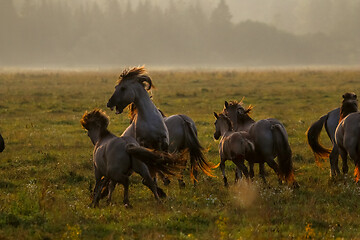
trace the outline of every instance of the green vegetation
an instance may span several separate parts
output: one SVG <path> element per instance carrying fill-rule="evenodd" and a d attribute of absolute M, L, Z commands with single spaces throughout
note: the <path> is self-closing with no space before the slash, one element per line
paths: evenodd
<path fill-rule="evenodd" d="M 294 190 L 285 185 L 278 185 L 275 173 L 266 167 L 270 187 L 263 185 L 258 177 L 257 168 L 255 182 L 249 186 L 245 183 L 234 185 L 234 165 L 227 161 L 227 173 L 231 184 L 227 190 L 223 185 L 219 168 L 214 171 L 218 178 L 209 178 L 201 174 L 197 188 L 193 188 L 186 174 L 186 188 L 180 190 L 176 180 L 164 189 L 169 197 L 159 206 L 138 175 L 131 176 L 130 199 L 134 209 L 126 209 L 122 204 L 122 186 L 118 186 L 113 197 L 113 205 L 107 207 L 103 200 L 98 209 L 89 208 L 90 200 L 90 190 L 94 185 L 94 181 L 91 158 L 93 146 L 79 122 L 83 113 L 96 107 L 106 110 L 111 118 L 110 131 L 119 134 L 130 124 L 125 113 L 118 116 L 106 109 L 106 103 L 113 91 L 118 73 L 110 72 L 24 72 L 0 73 L 0 131 L 6 141 L 6 149 L 0 156 L 0 239 L 199 239 L 266 239 L 287 238 L 304 239 L 360 238 L 359 207 L 360 187 L 355 184 L 352 176 L 353 164 L 349 161 L 350 171 L 349 176 L 333 180 L 329 180 L 329 165 L 328 160 L 319 167 L 315 164 L 313 156 L 306 142 L 305 133 L 308 127 L 323 114 L 340 105 L 342 93 L 349 91 L 360 93 L 360 71 L 341 70 L 333 71 L 222 71 L 216 72 L 150 71 L 156 88 L 152 93 L 155 104 L 168 115 L 179 113 L 187 114 L 196 122 L 201 143 L 208 150 L 206 154 L 209 161 L 218 164 L 217 142 L 213 140 L 214 124 L 213 111 L 221 111 L 225 100 L 240 100 L 245 95 L 244 103 L 255 105 L 252 115 L 256 120 L 269 117 L 275 117 L 282 121 L 287 129 L 292 150 L 297 179 L 301 186 L 300 190 Z M 324 130 L 321 141 L 329 147 L 329 141 Z"/>

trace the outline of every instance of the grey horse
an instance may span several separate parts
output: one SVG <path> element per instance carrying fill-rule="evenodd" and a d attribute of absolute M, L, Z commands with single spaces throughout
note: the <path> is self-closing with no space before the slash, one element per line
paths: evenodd
<path fill-rule="evenodd" d="M 200 144 L 197 137 L 197 132 L 194 121 L 185 115 L 174 115 L 167 118 L 162 115 L 161 111 L 156 108 L 146 90 L 151 90 L 152 82 L 149 76 L 147 75 L 144 67 L 136 67 L 131 69 L 127 69 L 120 75 L 120 79 L 117 86 L 115 87 L 115 91 L 109 100 L 107 106 L 112 109 L 115 107 L 118 114 L 122 112 L 125 107 L 132 103 L 129 109 L 133 109 L 132 121 L 129 127 L 123 132 L 122 136 L 132 136 L 143 146 L 153 149 L 174 152 L 180 152 L 186 149 L 190 152 L 191 169 L 190 173 L 192 178 L 195 179 L 197 174 L 196 169 L 198 168 L 208 175 L 212 177 L 211 170 L 212 166 L 206 162 L 205 158 L 202 152 L 203 149 Z M 184 185 L 182 179 L 179 179 L 180 186 Z M 143 83 L 146 82 L 148 85 L 145 90 Z M 170 183 L 166 178 L 164 184 Z M 136 114 L 134 113 L 136 108 Z"/>
<path fill-rule="evenodd" d="M 5 143 L 3 138 L 1 134 L 0 135 L 0 152 L 4 152 L 3 151 L 5 148 Z"/>
<path fill-rule="evenodd" d="M 330 158 L 331 174 L 331 178 L 341 173 L 340 172 L 338 165 L 339 150 L 337 145 L 335 141 L 335 132 L 336 128 L 341 120 L 346 117 L 349 113 L 358 111 L 357 97 L 355 93 L 346 93 L 341 97 L 343 97 L 342 106 L 331 111 L 324 115 L 318 120 L 311 125 L 307 131 L 307 137 L 308 143 L 315 156 L 316 161 L 320 161 L 321 159 Z M 319 141 L 319 137 L 322 130 L 324 125 L 328 136 L 332 143 L 332 148 L 328 149 L 321 145 Z M 347 173 L 348 170 L 347 165 L 348 164 L 343 162 L 343 173 Z"/>
<path fill-rule="evenodd" d="M 163 116 L 167 128 L 169 132 L 169 152 L 181 152 L 185 150 L 189 153 L 190 161 L 190 177 L 194 182 L 196 186 L 198 169 L 202 171 L 208 176 L 213 177 L 212 169 L 218 167 L 207 162 L 203 153 L 203 148 L 200 143 L 197 136 L 197 129 L 193 120 L 189 117 L 185 115 L 181 114 L 173 115 L 166 117 L 161 110 L 159 110 Z M 131 124 L 124 132 L 121 136 L 134 136 L 133 126 L 132 125 L 137 114 L 137 110 L 135 105 L 131 104 L 129 107 L 130 123 Z M 180 188 L 185 186 L 185 185 L 182 175 L 179 181 Z"/>
<path fill-rule="evenodd" d="M 213 113 L 216 119 L 215 124 L 215 130 L 214 137 L 217 141 L 220 137 L 219 148 L 219 153 L 221 161 L 220 166 L 222 172 L 224 184 L 225 186 L 229 186 L 225 172 L 225 160 L 232 160 L 235 165 L 243 172 L 247 179 L 249 175 L 247 168 L 244 163 L 244 159 L 251 161 L 254 154 L 255 148 L 253 143 L 249 139 L 249 135 L 246 131 L 235 132 L 233 129 L 232 124 L 230 120 L 226 115 L 222 114 Z"/>
<path fill-rule="evenodd" d="M 255 146 L 255 153 L 252 160 L 248 161 L 250 168 L 250 177 L 254 177 L 254 173 L 253 169 L 254 163 L 259 163 L 260 175 L 266 182 L 264 174 L 265 174 L 264 164 L 265 162 L 278 174 L 279 179 L 283 179 L 290 183 L 292 183 L 294 187 L 299 187 L 298 183 L 295 181 L 294 177 L 292 161 L 292 154 L 290 146 L 288 142 L 288 136 L 284 125 L 276 119 L 270 118 L 257 121 L 254 121 L 249 115 L 252 109 L 251 105 L 246 109 L 242 106 L 242 102 L 232 101 L 229 102 L 225 101 L 225 105 L 223 110 L 223 114 L 227 115 L 233 124 L 236 131 L 244 131 L 248 132 L 251 140 Z M 274 160 L 277 156 L 278 165 Z"/>
<path fill-rule="evenodd" d="M 157 186 L 150 175 L 149 168 L 151 168 L 155 171 L 163 174 L 172 175 L 181 170 L 181 159 L 167 153 L 161 152 L 155 152 L 139 146 L 135 139 L 131 137 L 117 137 L 106 129 L 110 121 L 105 113 L 98 109 L 89 112 L 85 112 L 80 122 L 83 127 L 88 131 L 88 135 L 94 145 L 93 158 L 96 182 L 92 205 L 98 206 L 103 188 L 109 185 L 108 203 L 110 203 L 113 190 L 114 190 L 116 183 L 121 183 L 124 187 L 124 198 L 123 202 L 126 206 L 130 206 L 128 194 L 129 186 L 129 177 L 134 171 L 143 177 L 143 182 L 153 193 L 158 202 L 160 197 L 167 197 L 162 189 Z"/>
<path fill-rule="evenodd" d="M 360 112 L 356 112 L 350 114 L 341 121 L 337 127 L 335 133 L 335 140 L 339 150 L 339 152 L 343 161 L 346 165 L 345 167 L 346 172 L 348 171 L 347 160 L 348 154 L 353 161 L 355 165 L 355 169 L 354 174 L 356 182 L 358 182 L 360 178 Z"/>
<path fill-rule="evenodd" d="M 116 114 L 122 113 L 124 108 L 128 106 L 129 104 L 134 103 L 137 109 L 138 113 L 133 122 L 133 124 L 128 127 L 123 135 L 125 136 L 129 135 L 133 135 L 140 145 L 146 147 L 157 150 L 168 151 L 169 143 L 169 133 L 162 115 L 151 100 L 147 90 L 150 90 L 152 86 L 151 78 L 147 75 L 144 67 L 136 67 L 129 69 L 125 69 L 120 76 L 114 92 L 106 105 L 112 110 L 116 107 Z M 132 134 L 125 133 L 130 130 Z M 149 85 L 144 86 L 144 82 Z"/>

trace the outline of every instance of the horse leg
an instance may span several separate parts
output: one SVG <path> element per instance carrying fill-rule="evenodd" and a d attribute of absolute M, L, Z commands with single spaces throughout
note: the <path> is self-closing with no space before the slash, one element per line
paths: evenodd
<path fill-rule="evenodd" d="M 98 206 L 100 200 L 101 194 L 101 188 L 100 188 L 102 181 L 102 177 L 100 173 L 97 169 L 96 166 L 94 170 L 95 174 L 95 179 L 96 181 L 95 186 L 93 191 L 93 195 L 92 204 L 91 202 L 90 206 L 94 207 Z"/>
<path fill-rule="evenodd" d="M 343 174 L 347 174 L 348 170 L 347 159 L 347 152 L 344 148 L 340 147 L 339 148 L 339 152 L 343 162 Z"/>
<path fill-rule="evenodd" d="M 242 179 L 242 174 L 241 170 L 237 167 L 236 166 L 235 173 L 235 182 L 236 184 L 241 177 Z"/>
<path fill-rule="evenodd" d="M 165 198 L 166 196 L 165 192 L 160 188 L 158 187 L 156 183 L 151 176 L 149 171 L 146 165 L 142 162 L 138 160 L 134 159 L 133 160 L 133 170 L 140 175 L 143 179 L 142 183 L 150 189 L 153 193 L 157 201 L 160 201 L 159 197 L 161 198 Z"/>
<path fill-rule="evenodd" d="M 249 174 L 251 179 L 255 178 L 254 177 L 254 163 L 253 162 L 249 162 Z"/>
<path fill-rule="evenodd" d="M 102 189 L 107 186 L 110 180 L 109 178 L 103 177 L 98 181 L 97 180 L 96 185 L 94 189 L 93 206 L 94 207 L 98 207 L 101 196 Z"/>
<path fill-rule="evenodd" d="M 329 156 L 331 168 L 331 177 L 335 177 L 336 175 L 340 174 L 340 171 L 338 165 L 339 150 L 337 145 L 335 143 L 331 151 Z"/>
<path fill-rule="evenodd" d="M 225 161 L 226 161 L 225 159 L 221 159 L 220 168 L 222 172 L 224 184 L 225 187 L 229 186 L 228 185 L 227 178 L 225 172 Z"/>
<path fill-rule="evenodd" d="M 283 183 L 282 182 L 282 179 L 280 175 L 279 168 L 278 164 L 275 162 L 273 158 L 269 157 L 268 157 L 265 162 L 273 169 L 278 176 L 279 180 L 279 184 Z"/>
<path fill-rule="evenodd" d="M 265 176 L 265 167 L 263 162 L 261 163 L 259 163 L 259 173 L 264 183 L 264 184 L 268 184 L 267 183 Z"/>
<path fill-rule="evenodd" d="M 232 159 L 232 160 L 235 164 L 244 174 L 247 179 L 249 178 L 249 173 L 247 168 L 246 165 L 245 165 L 243 160 L 236 158 Z"/>
<path fill-rule="evenodd" d="M 179 187 L 181 188 L 185 188 L 185 182 L 183 181 L 184 171 L 185 173 L 186 161 L 183 166 L 184 166 L 184 170 L 182 170 L 181 174 L 178 179 Z"/>
<path fill-rule="evenodd" d="M 111 204 L 112 194 L 115 188 L 116 184 L 116 182 L 114 181 L 110 181 L 110 183 L 108 185 L 108 192 L 107 203 L 109 206 L 110 202 Z"/>
<path fill-rule="evenodd" d="M 124 176 L 123 179 L 122 183 L 124 187 L 124 198 L 123 203 L 126 208 L 132 208 L 132 207 L 129 202 L 129 178 Z"/>

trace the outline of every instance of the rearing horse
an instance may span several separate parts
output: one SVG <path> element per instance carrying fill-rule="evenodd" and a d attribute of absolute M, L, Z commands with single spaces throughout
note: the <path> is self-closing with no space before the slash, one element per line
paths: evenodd
<path fill-rule="evenodd" d="M 133 102 L 137 109 L 138 113 L 134 120 L 132 125 L 130 125 L 127 131 L 132 131 L 136 140 L 138 141 L 140 145 L 149 148 L 162 151 L 168 151 L 169 143 L 169 134 L 162 115 L 160 112 L 151 100 L 147 90 L 150 90 L 153 85 L 150 77 L 147 75 L 144 67 L 136 67 L 124 70 L 120 76 L 114 92 L 106 105 L 112 110 L 116 107 L 116 114 L 122 113 L 124 108 Z M 147 87 L 144 83 L 148 83 Z M 126 133 L 122 134 L 126 136 Z"/>

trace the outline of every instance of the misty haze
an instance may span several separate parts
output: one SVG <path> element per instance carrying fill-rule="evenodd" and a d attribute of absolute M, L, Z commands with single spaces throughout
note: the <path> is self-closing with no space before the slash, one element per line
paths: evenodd
<path fill-rule="evenodd" d="M 104 67 L 147 64 L 158 66 L 221 66 L 240 67 L 244 66 L 305 65 L 355 65 L 359 63 L 360 55 L 360 13 L 360 0 L 229 0 L 167 1 L 163 0 L 151 1 L 147 0 L 133 1 L 124 0 L 80 1 L 41 0 L 35 1 L 13 0 L 0 0 L 0 67 L 74 67 L 89 66 Z"/>

